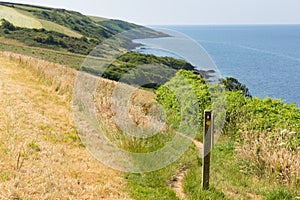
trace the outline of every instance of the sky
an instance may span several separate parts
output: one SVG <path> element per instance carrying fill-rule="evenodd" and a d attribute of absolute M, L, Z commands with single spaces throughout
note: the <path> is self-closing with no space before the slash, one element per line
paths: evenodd
<path fill-rule="evenodd" d="M 7 0 L 14 2 L 48 6 L 68 9 L 78 11 L 84 14 L 124 20 L 143 25 L 191 25 L 214 24 L 300 24 L 300 0 L 79 0 L 81 1 L 71 0 Z"/>

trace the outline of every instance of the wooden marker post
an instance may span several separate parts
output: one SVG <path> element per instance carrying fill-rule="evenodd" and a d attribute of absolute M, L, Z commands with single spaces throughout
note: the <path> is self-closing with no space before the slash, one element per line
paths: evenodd
<path fill-rule="evenodd" d="M 212 122 L 210 126 L 211 136 L 211 149 L 213 149 L 215 144 L 215 142 L 214 139 L 215 141 L 214 135 L 215 131 L 214 133 L 214 116 L 215 115 L 211 114 L 211 122 Z"/>
<path fill-rule="evenodd" d="M 213 118 L 212 114 L 210 110 L 205 110 L 204 115 L 204 125 L 203 144 L 205 146 L 203 146 L 202 171 L 202 188 L 206 190 L 209 189 L 209 182 L 210 164 L 210 153 L 212 145 L 212 137 L 213 130 L 212 132 L 213 122 Z"/>

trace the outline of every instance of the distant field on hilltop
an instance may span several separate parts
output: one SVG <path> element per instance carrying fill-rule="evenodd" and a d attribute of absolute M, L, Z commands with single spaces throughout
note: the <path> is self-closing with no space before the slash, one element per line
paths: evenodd
<path fill-rule="evenodd" d="M 16 26 L 20 27 L 29 28 L 34 28 L 38 29 L 43 28 L 47 30 L 54 31 L 68 35 L 68 36 L 80 38 L 82 35 L 65 27 L 55 23 L 48 21 L 36 18 L 28 12 L 23 11 L 17 8 L 10 8 L 6 6 L 1 6 L 0 4 L 0 17 L 10 22 Z"/>

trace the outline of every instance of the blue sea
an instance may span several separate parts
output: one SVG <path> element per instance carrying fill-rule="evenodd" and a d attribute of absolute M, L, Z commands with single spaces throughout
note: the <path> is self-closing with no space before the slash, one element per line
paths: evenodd
<path fill-rule="evenodd" d="M 247 25 L 225 26 L 217 25 L 219 26 L 154 26 L 153 28 L 174 30 L 187 36 L 203 47 L 210 57 L 219 71 L 222 77 L 232 76 L 236 78 L 241 82 L 247 85 L 252 95 L 263 98 L 267 97 L 284 99 L 286 103 L 296 103 L 300 106 L 300 25 Z M 151 48 L 144 48 L 139 50 L 144 53 L 150 53 L 158 55 L 177 56 Z M 180 46 L 173 45 L 171 48 L 180 48 Z"/>

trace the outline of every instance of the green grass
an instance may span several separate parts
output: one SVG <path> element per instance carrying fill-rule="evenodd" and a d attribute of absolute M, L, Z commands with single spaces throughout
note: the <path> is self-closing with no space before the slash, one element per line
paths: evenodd
<path fill-rule="evenodd" d="M 211 166 L 210 189 L 207 191 L 201 189 L 201 185 L 202 173 L 200 165 L 192 165 L 192 166 L 185 177 L 184 191 L 185 191 L 189 199 L 249 199 L 253 198 L 272 199 L 294 199 L 300 195 L 297 188 L 293 188 L 283 185 L 277 184 L 275 179 L 271 177 L 258 177 L 254 174 L 247 173 L 244 169 L 243 161 L 236 156 L 235 147 L 235 141 L 225 136 L 223 136 L 216 146 L 211 155 Z"/>
<path fill-rule="evenodd" d="M 277 199 L 284 200 L 288 200 L 295 199 L 295 197 L 296 193 L 292 194 L 294 193 L 290 191 L 285 189 L 273 189 L 275 190 L 268 191 L 265 198 L 267 200 L 279 200 Z"/>
<path fill-rule="evenodd" d="M 0 6 L 0 19 L 4 18 L 5 19 L 15 25 L 15 26 L 27 28 L 43 28 L 49 31 L 53 31 L 67 35 L 71 37 L 81 38 L 83 36 L 82 35 L 68 28 L 53 22 L 41 19 L 36 18 L 34 15 L 29 12 L 25 11 L 21 9 L 18 9 L 18 7 L 12 8 L 4 6 Z M 23 7 L 21 6 L 20 8 L 24 8 L 24 5 Z"/>
<path fill-rule="evenodd" d="M 177 161 L 166 167 L 162 169 L 157 171 L 140 174 L 128 174 L 126 177 L 129 187 L 129 192 L 133 198 L 138 199 L 164 199 L 169 200 L 178 199 L 175 193 L 171 188 L 171 184 L 172 180 L 177 174 L 179 170 L 187 166 L 197 165 L 198 161 L 196 150 L 194 146 L 191 146 L 187 152 Z"/>
<path fill-rule="evenodd" d="M 112 36 L 112 35 L 126 31 L 131 29 L 142 28 L 141 26 L 123 21 L 119 20 L 112 20 L 99 17 L 92 17 L 86 16 L 78 12 L 63 9 L 59 9 L 36 6 L 0 2 L 1 7 L 3 11 L 2 14 L 6 16 L 8 21 L 11 21 L 14 25 L 19 26 L 24 26 L 30 28 L 45 28 L 46 30 L 59 32 L 67 35 L 73 37 L 79 37 L 84 36 L 88 38 L 93 38 L 101 41 Z M 167 36 L 166 35 L 152 30 L 144 28 L 143 34 L 147 33 L 147 37 Z M 25 24 L 29 22 L 29 26 Z M 0 11 L 0 17 L 1 15 L 1 9 Z"/>
<path fill-rule="evenodd" d="M 50 21 L 65 27 L 83 35 L 90 38 L 96 38 L 99 40 L 110 37 L 112 35 L 110 31 L 95 23 L 93 20 L 86 16 L 78 12 L 65 10 L 61 9 L 53 9 L 35 10 L 37 9 L 32 10 L 29 6 L 26 10 L 25 8 L 24 11 L 30 11 L 32 15 L 39 19 Z"/>
<path fill-rule="evenodd" d="M 63 65 L 76 69 L 79 69 L 84 60 L 86 56 L 77 54 L 73 54 L 66 52 L 57 51 L 46 49 L 41 48 L 29 47 L 25 45 L 17 45 L 4 43 L 4 42 L 0 40 L 0 51 L 9 51 L 33 57 Z"/>
<path fill-rule="evenodd" d="M 25 11 L 21 9 L 14 9 L 18 12 L 26 16 L 33 18 L 37 20 L 41 23 L 42 27 L 40 28 L 43 28 L 49 31 L 53 31 L 64 34 L 71 37 L 81 38 L 83 36 L 77 32 L 74 31 L 66 27 L 53 22 L 37 18 L 32 14 L 29 12 Z M 17 26 L 16 24 L 15 26 Z"/>
<path fill-rule="evenodd" d="M 178 199 L 170 186 L 174 177 L 182 168 L 189 167 L 184 180 L 184 191 L 188 199 L 251 199 L 255 198 L 270 199 L 294 199 L 299 196 L 300 185 L 290 186 L 278 181 L 272 173 L 258 173 L 251 160 L 242 158 L 235 149 L 240 146 L 241 139 L 238 134 L 241 129 L 241 125 L 251 125 L 253 129 L 260 131 L 267 127 L 270 131 L 276 128 L 291 128 L 299 131 L 299 109 L 292 105 L 287 105 L 277 100 L 252 98 L 247 98 L 237 92 L 228 96 L 227 119 L 225 130 L 227 134 L 221 138 L 212 152 L 211 169 L 211 186 L 209 190 L 201 190 L 201 161 L 198 150 L 193 146 L 176 162 L 158 171 L 139 174 L 127 174 L 128 191 L 134 199 Z M 37 34 L 43 42 L 50 34 L 58 37 L 62 37 L 59 33 L 63 33 L 71 44 L 77 43 L 78 49 L 82 50 L 84 45 L 92 38 L 96 38 L 100 41 L 112 35 L 138 26 L 117 20 L 108 20 L 101 18 L 84 16 L 78 12 L 31 6 L 15 5 L 23 11 L 18 11 L 10 7 L 0 6 L 0 15 L 15 25 L 24 24 L 30 28 L 37 28 L 41 26 L 57 33 L 23 29 L 14 35 L 12 30 L 1 33 L 4 38 L 0 38 L 0 50 L 14 52 L 65 65 L 78 70 L 85 59 L 84 55 L 67 52 L 74 47 L 65 48 L 42 44 L 36 44 L 31 34 Z M 139 65 L 156 63 L 165 65 L 176 70 L 182 69 L 193 70 L 192 66 L 183 61 L 169 58 L 159 58 L 149 55 L 142 55 L 132 52 L 122 56 L 108 67 L 104 73 L 107 78 L 118 80 L 126 73 Z M 163 146 L 174 137 L 170 128 L 168 134 L 155 136 L 147 140 L 133 140 L 127 137 L 123 137 L 121 133 L 115 133 L 119 141 L 123 144 L 123 148 L 132 152 L 151 152 Z M 166 113 L 171 115 L 167 117 L 167 121 L 175 130 L 180 121 L 180 114 L 191 105 L 180 105 L 173 99 L 174 95 L 166 87 L 162 87 L 157 90 L 158 99 L 165 107 Z M 196 91 L 196 95 L 199 100 L 199 112 L 203 114 L 203 110 L 209 107 L 208 89 L 203 80 L 191 72 L 181 71 L 181 75 L 189 79 L 192 86 Z M 53 142 L 76 143 L 81 144 L 78 136 L 71 132 L 60 136 L 47 135 L 45 140 Z M 177 92 L 183 94 L 184 88 L 182 80 L 176 78 L 166 84 Z M 142 78 L 152 81 L 154 70 L 146 68 Z M 42 149 L 36 141 L 32 140 L 27 146 L 37 152 Z M 299 137 L 294 136 L 291 140 L 290 148 L 294 150 L 299 144 Z M 0 182 L 9 179 L 8 175 L 0 172 Z M 51 132 L 49 127 L 38 127 L 46 133 Z M 196 138 L 201 140 L 201 117 L 199 131 Z M 81 41 L 77 38 L 82 35 L 86 36 Z M 87 49 L 78 53 L 89 53 Z M 94 69 L 90 69 L 92 73 L 99 73 Z M 161 75 L 159 69 L 156 74 Z M 15 40 L 8 41 L 9 37 Z M 27 45 L 23 44 L 26 39 Z M 285 120 L 280 121 L 283 116 Z M 28 13 L 29 9 L 33 13 Z M 68 19 L 68 15 L 73 16 Z M 67 35 L 75 37 L 67 37 Z"/>
<path fill-rule="evenodd" d="M 82 36 L 82 35 L 66 27 L 60 25 L 53 22 L 48 21 L 40 19 L 38 20 L 40 21 L 42 25 L 46 30 L 53 31 L 67 35 L 71 37 L 81 38 Z"/>
<path fill-rule="evenodd" d="M 41 148 L 39 144 L 34 141 L 31 141 L 28 145 L 31 149 L 37 152 L 41 151 Z"/>
<path fill-rule="evenodd" d="M 8 21 L 3 19 L 2 22 L 0 33 L 1 36 L 7 38 L 19 41 L 29 46 L 39 47 L 44 48 L 63 51 L 67 51 L 72 53 L 76 53 L 84 55 L 88 55 L 92 51 L 94 47 L 98 45 L 98 41 L 89 39 L 85 37 L 81 38 L 71 37 L 67 35 L 57 32 L 52 31 L 48 31 L 44 29 L 32 29 L 17 27 Z"/>
<path fill-rule="evenodd" d="M 128 180 L 133 197 L 139 199 L 148 199 L 152 198 L 163 199 L 173 199 L 172 195 L 169 193 L 170 189 L 167 184 L 172 176 L 184 165 L 188 165 L 189 169 L 184 179 L 184 189 L 187 199 L 244 199 L 295 199 L 300 197 L 300 185 L 290 185 L 279 181 L 276 175 L 268 172 L 266 168 L 262 173 L 257 173 L 257 169 L 251 160 L 243 158 L 237 149 L 241 147 L 241 141 L 236 132 L 227 133 L 227 135 L 222 135 L 211 153 L 211 163 L 210 186 L 210 190 L 202 190 L 201 186 L 202 174 L 202 162 L 199 156 L 198 150 L 192 148 L 182 156 L 180 160 L 161 170 L 140 175 L 129 175 Z M 297 120 L 298 113 L 296 108 L 291 105 L 284 105 L 276 100 L 272 101 L 267 99 L 263 101 L 256 98 L 250 99 L 244 100 L 250 102 L 247 106 L 253 106 L 253 112 L 261 107 L 265 109 L 277 106 L 278 111 L 282 106 L 289 111 L 281 113 L 289 113 L 293 114 L 287 120 L 294 124 L 293 120 Z M 158 88 L 158 100 L 164 107 L 167 114 L 178 115 L 178 105 L 173 101 L 174 95 L 167 92 L 165 86 Z M 191 80 L 191 83 L 196 91 L 198 98 L 203 99 L 207 94 L 202 81 L 190 72 L 181 71 L 177 73 Z M 184 85 L 177 76 L 165 85 L 180 90 Z M 176 117 L 167 117 L 168 125 L 179 123 Z M 229 102 L 239 105 L 239 98 L 234 98 Z M 200 107 L 200 114 L 203 110 L 207 104 Z M 229 111 L 235 107 L 229 107 Z M 268 117 L 269 121 L 274 119 Z M 235 123 L 231 120 L 230 123 Z"/>
<path fill-rule="evenodd" d="M 9 180 L 12 175 L 11 173 L 5 172 L 0 172 L 0 183 L 3 182 L 7 181 L 8 180 Z"/>
<path fill-rule="evenodd" d="M 292 197 L 286 199 L 291 199 L 296 198 L 297 194 L 297 188 L 293 188 L 283 184 L 279 184 L 274 177 L 264 176 L 258 176 L 249 172 L 246 168 L 248 163 L 241 159 L 235 151 L 236 144 L 235 141 L 227 137 L 223 137 L 220 142 L 212 152 L 211 169 L 211 183 L 216 187 L 224 191 L 225 194 L 234 199 L 244 198 L 247 199 L 251 197 L 261 197 L 264 199 L 269 199 L 273 196 L 278 199 L 282 199 L 282 194 L 286 195 L 286 197 Z"/>

